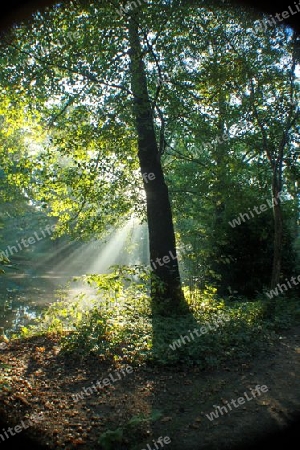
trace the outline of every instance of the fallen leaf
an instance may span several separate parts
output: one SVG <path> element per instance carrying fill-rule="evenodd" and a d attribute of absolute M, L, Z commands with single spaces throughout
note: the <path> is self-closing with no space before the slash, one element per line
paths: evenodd
<path fill-rule="evenodd" d="M 83 439 L 79 438 L 77 439 L 71 439 L 71 442 L 75 445 L 81 445 L 85 443 L 85 441 Z"/>
<path fill-rule="evenodd" d="M 38 352 L 45 352 L 45 347 L 37 347 L 34 349 Z"/>

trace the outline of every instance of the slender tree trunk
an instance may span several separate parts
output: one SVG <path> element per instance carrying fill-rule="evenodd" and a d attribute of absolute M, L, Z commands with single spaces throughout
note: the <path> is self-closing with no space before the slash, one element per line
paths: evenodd
<path fill-rule="evenodd" d="M 280 280 L 282 253 L 283 224 L 280 195 L 282 186 L 282 175 L 281 170 L 276 167 L 276 163 L 273 166 L 273 178 L 272 185 L 274 228 L 273 258 L 272 266 L 271 285 L 271 289 L 275 289 Z M 276 302 L 276 296 L 267 301 L 266 306 L 266 317 L 274 321 L 275 316 Z"/>
<path fill-rule="evenodd" d="M 148 226 L 149 232 L 151 266 L 154 274 L 151 291 L 152 297 L 158 307 L 159 312 L 167 312 L 168 307 L 179 308 L 183 303 L 184 297 L 182 291 L 176 251 L 175 238 L 171 208 L 167 186 L 165 182 L 159 154 L 153 119 L 153 114 L 147 88 L 147 81 L 138 29 L 138 14 L 133 14 L 129 21 L 130 58 L 131 82 L 134 100 L 134 110 L 138 139 L 138 154 L 146 197 Z"/>
<path fill-rule="evenodd" d="M 274 221 L 274 236 L 273 259 L 272 269 L 271 284 L 271 289 L 274 289 L 280 281 L 281 264 L 282 254 L 282 249 L 283 227 L 283 220 L 282 215 L 280 195 L 281 187 L 281 182 L 276 180 L 275 176 L 274 174 L 275 181 L 274 179 L 272 192 L 274 205 L 273 207 Z"/>

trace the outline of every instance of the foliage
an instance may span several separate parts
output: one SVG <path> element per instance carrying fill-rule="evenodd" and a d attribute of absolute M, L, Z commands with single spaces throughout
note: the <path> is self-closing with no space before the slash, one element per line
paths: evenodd
<path fill-rule="evenodd" d="M 118 448 L 122 442 L 123 436 L 123 430 L 122 428 L 118 428 L 115 430 L 108 430 L 102 434 L 100 438 L 99 439 L 99 443 L 103 449 L 104 450 L 111 450 L 118 449 Z"/>
<path fill-rule="evenodd" d="M 270 324 L 265 317 L 266 300 L 259 299 L 250 302 L 243 298 L 223 300 L 217 296 L 216 289 L 207 287 L 203 290 L 186 291 L 185 295 L 193 315 L 181 317 L 171 317 L 153 316 L 149 298 L 146 294 L 147 286 L 145 282 L 149 274 L 140 267 L 127 268 L 123 266 L 106 275 L 94 275 L 85 278 L 97 283 L 97 299 L 81 295 L 75 302 L 63 301 L 53 304 L 38 323 L 30 328 L 25 328 L 21 331 L 23 336 L 48 332 L 61 334 L 61 342 L 64 350 L 79 353 L 96 352 L 103 360 L 118 361 L 134 364 L 146 364 L 171 365 L 176 364 L 197 365 L 203 369 L 219 367 L 229 359 L 233 361 L 252 357 L 277 338 L 276 333 L 299 320 L 300 316 L 299 303 L 291 298 L 283 305 L 283 300 L 277 299 L 276 321 Z M 209 331 L 174 350 L 169 345 L 182 336 L 189 335 L 189 331 L 206 327 Z M 132 277 L 145 277 L 143 283 L 136 279 L 134 288 Z M 216 319 L 222 319 L 218 327 L 214 326 Z"/>
<path fill-rule="evenodd" d="M 4 267 L 10 267 L 10 260 L 5 256 L 1 250 L 0 251 L 0 274 L 6 273 L 5 272 Z"/>
<path fill-rule="evenodd" d="M 102 446 L 103 450 L 109 450 L 118 449 L 118 445 L 122 443 L 123 439 L 132 446 L 138 441 L 140 440 L 143 435 L 143 431 L 145 431 L 145 426 L 149 426 L 150 423 L 155 421 L 161 418 L 163 414 L 157 410 L 152 410 L 150 415 L 146 416 L 145 414 L 133 416 L 130 420 L 121 427 L 120 427 L 115 430 L 108 430 L 101 435 L 99 439 L 99 444 Z"/>
<path fill-rule="evenodd" d="M 1 362 L 0 365 L 0 392 L 3 391 L 9 391 L 10 389 L 10 372 L 11 366 L 7 364 L 5 364 Z"/>
<path fill-rule="evenodd" d="M 244 289 L 233 261 L 235 247 L 240 255 L 244 251 L 239 232 L 233 234 L 227 222 L 249 208 L 262 204 L 271 195 L 272 173 L 265 147 L 266 141 L 273 157 L 278 153 L 282 135 L 286 136 L 282 162 L 284 191 L 292 201 L 282 207 L 295 223 L 299 213 L 299 197 L 297 183 L 299 176 L 298 150 L 299 134 L 297 129 L 299 85 L 296 75 L 295 51 L 297 40 L 289 29 L 282 26 L 262 31 L 256 28 L 257 15 L 229 6 L 192 6 L 178 2 L 154 2 L 139 9 L 140 31 L 150 98 L 152 102 L 155 128 L 158 140 L 165 139 L 161 157 L 170 190 L 178 238 L 183 244 L 192 244 L 193 250 L 185 260 L 190 276 L 201 280 L 202 284 L 214 282 L 223 294 L 230 289 L 251 295 L 261 288 L 270 272 L 270 264 L 266 264 L 261 282 L 257 283 L 256 272 L 252 284 Z M 3 160 L 7 180 L 14 178 L 47 213 L 57 217 L 61 234 L 67 232 L 75 238 L 101 235 L 134 209 L 144 218 L 145 204 L 138 168 L 128 51 L 128 19 L 118 15 L 119 4 L 97 1 L 92 3 L 73 2 L 68 7 L 63 4 L 35 15 L 30 23 L 20 25 L 4 36 L 0 64 L 0 75 L 3 87 L 0 113 L 5 125 L 0 137 L 12 158 Z M 263 235 L 263 250 L 253 255 L 251 264 L 254 271 L 262 266 L 260 258 L 266 261 L 272 258 L 272 244 L 267 242 L 272 234 L 261 221 L 254 219 L 248 227 L 253 245 L 258 248 Z M 243 273 L 248 270 L 247 262 L 242 257 L 237 263 Z M 286 224 L 287 242 L 295 238 L 295 232 Z M 31 151 L 26 150 L 23 143 L 30 143 Z"/>

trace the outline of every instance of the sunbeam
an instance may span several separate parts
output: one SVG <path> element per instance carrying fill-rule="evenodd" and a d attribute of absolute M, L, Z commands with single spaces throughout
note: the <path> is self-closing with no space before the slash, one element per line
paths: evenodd
<path fill-rule="evenodd" d="M 113 230 L 104 240 L 94 240 L 86 243 L 72 242 L 64 242 L 47 249 L 46 255 L 33 260 L 28 269 L 20 264 L 20 270 L 5 277 L 7 297 L 4 301 L 0 319 L 0 326 L 9 331 L 19 328 L 40 314 L 42 308 L 57 300 L 63 292 L 63 299 L 73 299 L 80 294 L 84 294 L 87 302 L 95 297 L 96 290 L 85 283 L 80 277 L 85 274 L 100 274 L 109 273 L 111 265 L 147 265 L 149 261 L 149 247 L 148 232 L 146 224 L 141 224 L 136 217 L 131 217 L 122 226 Z M 75 282 L 74 277 L 78 278 Z"/>

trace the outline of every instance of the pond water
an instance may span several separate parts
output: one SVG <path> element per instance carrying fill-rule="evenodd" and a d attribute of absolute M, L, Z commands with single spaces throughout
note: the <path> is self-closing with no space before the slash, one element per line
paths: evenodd
<path fill-rule="evenodd" d="M 70 243 L 57 246 L 50 253 L 44 254 L 34 250 L 28 255 L 19 253 L 10 258 L 15 267 L 11 269 L 7 269 L 5 274 L 0 277 L 0 332 L 8 336 L 12 333 L 29 324 L 36 318 L 52 303 L 60 299 L 60 292 L 64 291 L 67 297 L 71 299 L 77 294 L 83 291 L 93 295 L 90 287 L 73 282 L 73 277 L 82 275 L 86 273 L 108 273 L 110 265 L 121 264 L 149 264 L 148 237 L 146 224 L 141 225 L 129 221 L 125 226 L 112 232 L 110 236 L 104 241 L 95 241 L 87 243 Z"/>

